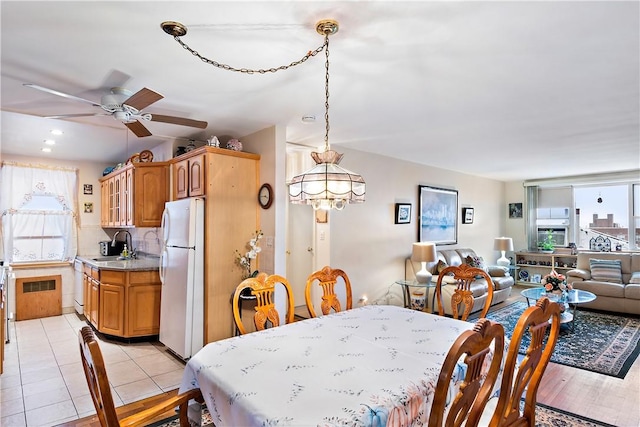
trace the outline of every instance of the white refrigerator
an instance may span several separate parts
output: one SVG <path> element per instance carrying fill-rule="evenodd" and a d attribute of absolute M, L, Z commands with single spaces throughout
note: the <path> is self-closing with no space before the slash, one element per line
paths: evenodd
<path fill-rule="evenodd" d="M 183 359 L 188 359 L 203 347 L 204 321 L 204 200 L 200 198 L 188 198 L 166 203 L 162 219 L 162 250 L 160 258 L 160 276 L 162 284 L 159 340 L 175 354 Z"/>

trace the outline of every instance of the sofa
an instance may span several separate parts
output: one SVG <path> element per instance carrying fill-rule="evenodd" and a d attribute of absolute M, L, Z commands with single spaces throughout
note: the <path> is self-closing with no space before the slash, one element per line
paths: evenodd
<path fill-rule="evenodd" d="M 427 263 L 426 267 L 433 274 L 432 283 L 437 283 L 438 277 L 438 271 L 448 266 L 458 266 L 464 263 L 476 267 L 482 268 L 488 273 L 492 280 L 493 292 L 492 306 L 504 301 L 510 296 L 515 279 L 509 274 L 509 269 L 505 267 L 489 266 L 477 255 L 473 249 L 465 248 L 455 249 L 437 250 L 437 261 Z M 486 279 L 478 279 L 473 282 L 471 289 L 473 293 L 474 303 L 471 313 L 481 311 L 488 295 Z M 446 314 L 452 315 L 451 304 L 451 297 L 456 287 L 455 281 L 451 277 L 443 279 L 442 298 Z M 421 263 L 412 261 L 411 258 L 407 258 L 405 264 L 405 280 L 415 280 L 415 273 L 421 269 Z M 437 301 L 434 308 L 433 303 L 434 299 L 435 287 L 431 287 L 427 296 L 429 307 L 437 312 Z"/>
<path fill-rule="evenodd" d="M 577 256 L 576 268 L 567 272 L 567 282 L 576 289 L 588 291 L 596 295 L 596 300 L 584 304 L 579 307 L 631 314 L 640 314 L 640 253 L 622 252 L 579 252 Z"/>

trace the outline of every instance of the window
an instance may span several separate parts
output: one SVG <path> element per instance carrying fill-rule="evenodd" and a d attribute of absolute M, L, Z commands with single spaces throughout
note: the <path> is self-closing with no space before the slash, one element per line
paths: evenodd
<path fill-rule="evenodd" d="M 579 221 L 580 240 L 576 242 L 578 247 L 587 249 L 600 250 L 598 246 L 601 240 L 608 244 L 611 251 L 620 250 L 630 250 L 629 231 L 629 185 L 612 185 L 610 186 L 595 186 L 575 187 L 574 194 L 576 214 L 579 210 L 579 215 L 576 215 L 576 221 Z"/>
<path fill-rule="evenodd" d="M 598 176 L 565 178 L 524 182 L 527 205 L 527 237 L 529 250 L 536 250 L 538 245 L 536 229 L 538 224 L 547 220 L 538 218 L 538 214 L 548 208 L 569 207 L 571 211 L 566 223 L 562 220 L 568 231 L 568 242 L 575 243 L 582 250 L 640 250 L 640 186 L 637 172 Z"/>
<path fill-rule="evenodd" d="M 2 214 L 2 245 L 5 261 L 14 263 L 19 262 L 68 261 L 76 256 L 76 215 L 77 171 L 73 169 L 56 168 L 8 163 L 4 163 L 2 167 L 1 182 L 2 199 L 0 207 Z"/>

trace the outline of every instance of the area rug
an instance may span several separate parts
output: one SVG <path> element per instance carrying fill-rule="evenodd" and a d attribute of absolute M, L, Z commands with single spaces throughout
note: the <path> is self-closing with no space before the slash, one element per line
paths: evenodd
<path fill-rule="evenodd" d="M 574 332 L 570 323 L 561 325 L 561 331 L 551 361 L 557 363 L 620 378 L 624 378 L 640 352 L 640 319 L 636 317 L 630 317 L 607 313 L 579 310 Z M 489 313 L 487 317 L 502 324 L 505 328 L 506 335 L 510 337 L 519 317 L 528 306 L 524 301 L 518 301 L 498 310 Z M 529 344 L 528 336 L 524 336 L 520 353 L 523 353 Z"/>
<path fill-rule="evenodd" d="M 538 404 L 536 408 L 536 427 L 616 427 L 610 424 L 603 423 L 543 405 Z M 177 415 L 166 420 L 153 425 L 153 427 L 179 427 L 179 421 Z M 211 417 L 206 408 L 204 408 L 201 427 L 214 427 Z M 242 426 L 233 426 L 240 427 Z"/>

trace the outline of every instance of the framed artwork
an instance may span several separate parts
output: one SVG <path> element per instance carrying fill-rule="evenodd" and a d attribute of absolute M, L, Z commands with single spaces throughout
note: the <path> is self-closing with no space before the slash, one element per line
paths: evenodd
<path fill-rule="evenodd" d="M 539 274 L 535 274 L 531 276 L 531 282 L 534 283 L 541 283 L 541 275 Z"/>
<path fill-rule="evenodd" d="M 523 204 L 521 203 L 509 203 L 509 218 L 522 218 L 523 216 Z"/>
<path fill-rule="evenodd" d="M 83 191 L 84 195 L 92 195 L 93 193 L 93 188 L 92 184 L 83 184 Z"/>
<path fill-rule="evenodd" d="M 420 242 L 430 241 L 439 244 L 457 244 L 457 230 L 458 194 L 457 190 L 446 189 L 420 185 L 419 188 L 419 217 L 418 240 Z"/>
<path fill-rule="evenodd" d="M 468 207 L 464 207 L 466 208 L 462 208 L 462 223 L 465 224 L 471 224 L 473 223 L 474 215 L 474 208 Z"/>
<path fill-rule="evenodd" d="M 411 209 L 412 205 L 409 203 L 395 203 L 395 224 L 407 224 L 411 222 Z"/>
<path fill-rule="evenodd" d="M 92 213 L 93 211 L 93 203 L 91 202 L 85 202 L 84 205 L 84 213 Z"/>

